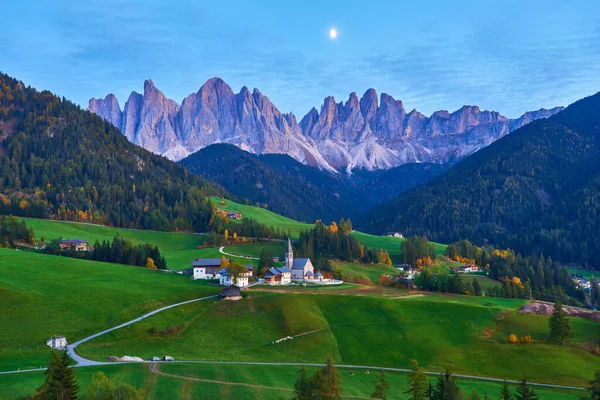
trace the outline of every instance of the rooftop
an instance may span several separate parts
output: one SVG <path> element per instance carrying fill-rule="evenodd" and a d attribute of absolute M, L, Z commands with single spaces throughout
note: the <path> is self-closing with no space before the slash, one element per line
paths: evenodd
<path fill-rule="evenodd" d="M 220 258 L 216 258 L 198 259 L 198 258 L 193 261 L 191 265 L 194 267 L 204 267 L 211 266 L 216 267 L 221 265 L 221 260 Z"/>

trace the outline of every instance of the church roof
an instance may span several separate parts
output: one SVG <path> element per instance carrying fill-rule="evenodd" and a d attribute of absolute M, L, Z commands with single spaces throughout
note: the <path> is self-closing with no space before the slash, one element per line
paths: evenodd
<path fill-rule="evenodd" d="M 323 275 L 319 272 L 318 272 L 314 275 L 317 277 L 323 277 Z"/>
<path fill-rule="evenodd" d="M 293 260 L 293 264 L 292 269 L 304 269 L 304 268 L 309 261 L 310 261 L 309 258 L 296 258 Z"/>
<path fill-rule="evenodd" d="M 293 251 L 290 238 L 288 238 L 287 251 L 285 251 L 289 254 L 293 254 Z"/>

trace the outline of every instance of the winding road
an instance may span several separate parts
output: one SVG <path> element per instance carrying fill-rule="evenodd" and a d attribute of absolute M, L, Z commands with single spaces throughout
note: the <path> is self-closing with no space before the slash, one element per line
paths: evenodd
<path fill-rule="evenodd" d="M 76 367 L 127 364 L 132 362 L 108 362 L 89 360 L 77 354 L 76 349 L 78 345 L 82 344 L 105 334 L 133 324 L 163 311 L 183 305 L 201 301 L 209 299 L 218 298 L 218 294 L 177 303 L 159 308 L 132 320 L 89 336 L 73 343 L 67 346 L 67 352 L 73 359 L 77 363 Z M 285 363 L 263 362 L 221 361 L 172 361 L 167 363 L 193 363 L 231 365 L 249 365 L 303 367 L 324 367 L 326 364 L 314 363 Z M 157 364 L 163 362 L 154 362 L 144 361 L 144 363 L 149 363 L 151 372 L 168 376 L 172 376 L 180 379 L 184 379 L 209 382 L 232 385 L 238 385 L 265 388 L 263 389 L 288 390 L 284 388 L 264 387 L 250 384 L 229 382 L 213 381 L 167 374 L 159 371 Z M 345 369 L 382 370 L 391 372 L 410 373 L 410 369 L 361 365 L 336 364 L 336 368 Z M 504 382 L 505 379 L 461 374 L 452 374 L 458 378 L 487 381 L 492 382 Z M 540 387 L 579 390 L 585 390 L 585 388 L 573 386 L 528 382 L 529 385 Z M 0 375 L 40 371 L 45 371 L 45 369 L 36 368 L 38 369 L 31 369 L 8 371 L 0 372 Z M 441 372 L 429 371 L 424 372 L 429 375 L 439 375 Z M 509 383 L 519 383 L 519 381 L 513 380 L 506 380 Z"/>
<path fill-rule="evenodd" d="M 259 260 L 259 258 L 257 257 L 245 256 L 228 253 L 224 251 L 224 246 L 223 246 L 219 248 L 219 252 L 224 255 L 232 257 L 247 259 L 254 260 Z"/>

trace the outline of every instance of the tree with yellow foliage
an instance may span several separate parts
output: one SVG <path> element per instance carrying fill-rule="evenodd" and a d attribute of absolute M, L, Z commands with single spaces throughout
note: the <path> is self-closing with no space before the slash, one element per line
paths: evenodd
<path fill-rule="evenodd" d="M 155 270 L 158 268 L 155 265 L 154 260 L 150 257 L 148 257 L 147 260 L 145 267 L 149 269 Z"/>
<path fill-rule="evenodd" d="M 338 232 L 338 225 L 334 221 L 330 223 L 329 228 L 330 233 L 334 234 Z"/>

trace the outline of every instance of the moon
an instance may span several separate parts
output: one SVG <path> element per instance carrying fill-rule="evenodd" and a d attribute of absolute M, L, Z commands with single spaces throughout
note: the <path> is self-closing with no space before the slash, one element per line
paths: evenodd
<path fill-rule="evenodd" d="M 333 40 L 337 38 L 338 33 L 336 29 L 335 28 L 331 28 L 329 32 L 329 38 Z"/>

